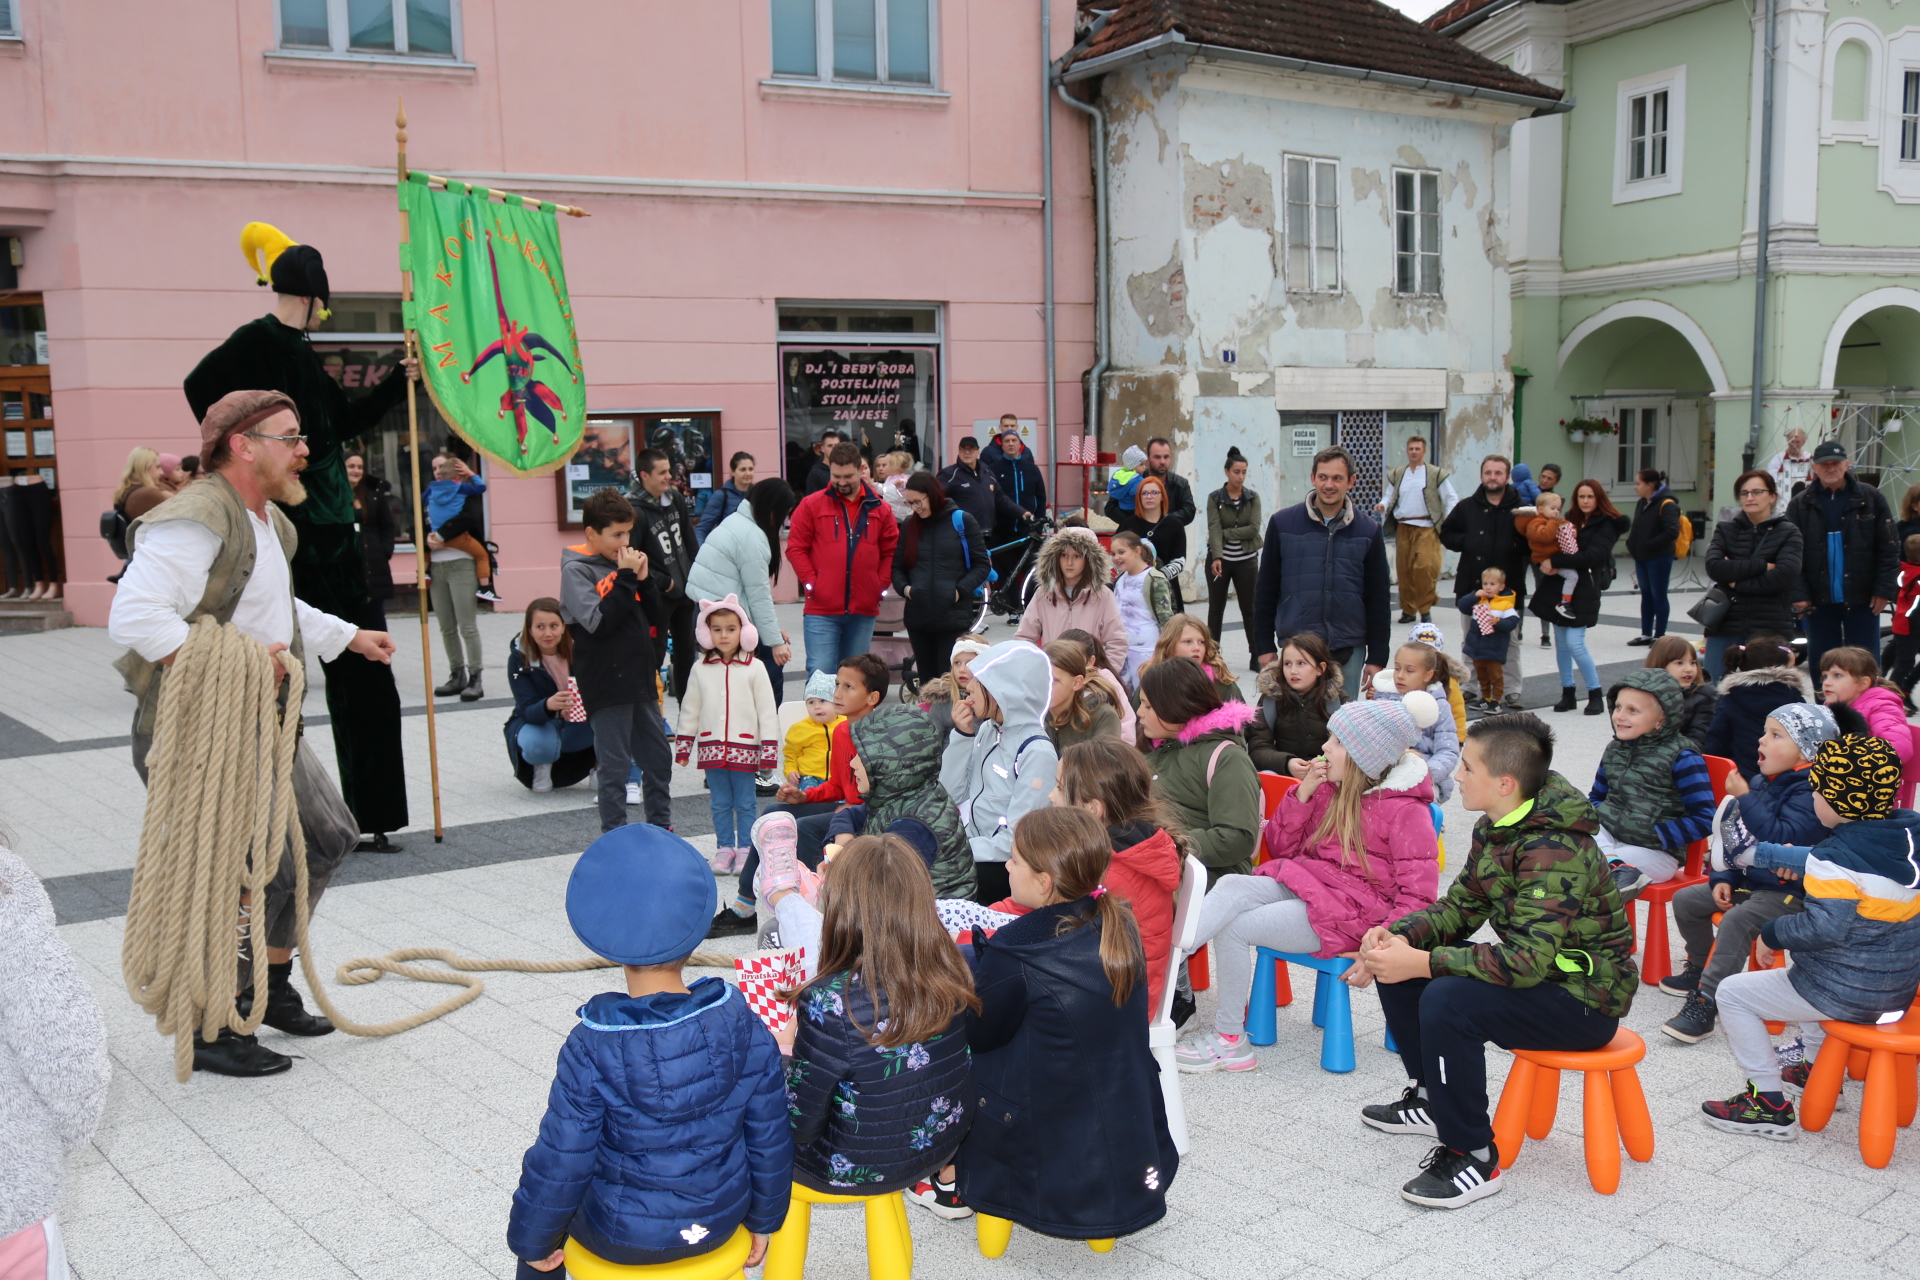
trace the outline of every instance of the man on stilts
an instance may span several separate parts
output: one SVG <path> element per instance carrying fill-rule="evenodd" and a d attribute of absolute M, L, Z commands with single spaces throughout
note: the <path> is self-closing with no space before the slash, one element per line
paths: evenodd
<path fill-rule="evenodd" d="M 227 394 L 209 407 L 202 423 L 202 457 L 209 474 L 134 522 L 126 535 L 135 555 L 119 584 L 109 618 L 109 636 L 131 650 L 117 663 L 138 699 L 132 739 L 133 763 L 145 781 L 148 751 L 170 726 L 157 722 L 161 685 L 193 622 L 205 617 L 232 625 L 273 654 L 282 672 L 303 660 L 308 643 L 323 663 L 337 663 L 346 655 L 386 672 L 394 646 L 386 632 L 365 630 L 296 598 L 292 583 L 298 536 L 282 506 L 298 510 L 308 497 L 300 479 L 308 453 L 300 416 L 287 394 L 247 389 Z M 238 965 L 241 1016 L 252 1008 L 250 945 L 266 945 L 269 962 L 264 1024 L 297 1036 L 325 1035 L 335 1029 L 327 1019 L 309 1014 L 291 980 L 295 925 L 296 867 L 285 849 L 261 902 L 248 903 Z M 304 741 L 294 761 L 293 794 L 306 845 L 310 907 L 318 901 L 337 866 L 358 841 L 358 827 L 345 801 Z M 211 1043 L 195 1035 L 193 1069 L 246 1078 L 287 1071 L 292 1059 L 225 1028 Z M 298 716 L 301 708 L 290 705 L 281 714 Z"/>
<path fill-rule="evenodd" d="M 343 442 L 369 431 L 404 400 L 406 380 L 395 371 L 359 400 L 350 400 L 339 383 L 326 372 L 306 335 L 325 319 L 330 290 L 321 254 L 311 246 L 295 244 L 269 225 L 254 222 L 242 234 L 242 249 L 277 295 L 274 311 L 241 327 L 203 359 L 185 381 L 185 391 L 196 418 L 204 419 L 212 403 L 238 390 L 275 390 L 292 399 L 308 449 L 302 481 L 309 496 L 303 504 L 282 507 L 299 538 L 293 569 L 293 592 L 308 606 L 361 626 L 382 626 L 368 596 L 351 489 L 345 473 Z M 343 794 L 359 831 L 372 837 L 360 847 L 373 852 L 398 851 L 385 836 L 408 825 L 399 697 L 390 667 L 348 652 L 323 662 L 328 712 Z"/>

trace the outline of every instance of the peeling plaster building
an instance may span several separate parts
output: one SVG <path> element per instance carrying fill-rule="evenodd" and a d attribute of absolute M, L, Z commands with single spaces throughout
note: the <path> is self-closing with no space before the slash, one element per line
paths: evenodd
<path fill-rule="evenodd" d="M 1428 26 L 1567 93 L 1579 110 L 1514 127 L 1510 277 L 1514 293 L 1514 364 L 1522 379 L 1517 450 L 1531 464 L 1557 460 L 1604 482 L 1618 501 L 1632 496 L 1631 473 L 1647 465 L 1667 471 L 1684 507 L 1716 514 L 1729 506 L 1754 421 L 1749 403 L 1759 345 L 1761 402 L 1755 461 L 1764 466 L 1795 426 L 1813 440 L 1840 438 L 1895 505 L 1920 472 L 1920 60 L 1920 14 L 1896 0 L 1775 0 L 1771 181 L 1765 299 L 1756 288 L 1766 61 L 1766 0 L 1458 0 L 1429 19 Z M 1606 420 L 1618 432 L 1571 442 L 1561 422 Z"/>
<path fill-rule="evenodd" d="M 1518 120 L 1563 110 L 1560 92 L 1478 55 L 1371 0 L 1124 0 L 1070 57 L 1063 79 L 1086 83 L 1105 120 L 1108 362 L 1095 387 L 1103 450 L 1167 436 L 1199 495 L 1219 484 L 1227 448 L 1235 444 L 1250 458 L 1250 482 L 1272 508 L 1303 499 L 1312 453 L 1337 441 L 1358 458 L 1363 503 L 1379 497 L 1383 460 L 1400 459 L 1407 436 L 1424 434 L 1469 492 L 1479 457 L 1511 445 L 1508 134 Z"/>

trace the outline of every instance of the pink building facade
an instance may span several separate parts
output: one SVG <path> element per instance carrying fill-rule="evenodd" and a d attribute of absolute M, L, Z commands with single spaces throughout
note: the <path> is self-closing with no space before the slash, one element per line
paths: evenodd
<path fill-rule="evenodd" d="M 741 449 L 798 484 L 803 441 L 829 422 L 857 426 L 878 450 L 908 426 L 929 465 L 951 459 L 955 440 L 1007 411 L 1031 422 L 1044 468 L 1053 429 L 1063 441 L 1082 430 L 1081 374 L 1093 361 L 1093 215 L 1084 117 L 1053 103 L 1058 375 L 1050 398 L 1045 374 L 1041 0 L 712 0 L 704 4 L 510 5 L 489 0 L 198 0 L 156 8 L 68 0 L 0 0 L 0 195 L 0 236 L 17 240 L 13 327 L 43 325 L 44 340 L 0 344 L 5 379 L 44 377 L 52 398 L 11 469 L 52 479 L 61 511 L 60 561 L 76 620 L 103 624 L 118 563 L 96 528 L 132 446 L 192 454 L 198 437 L 180 382 L 203 354 L 270 305 L 237 250 L 242 225 L 265 220 L 325 253 L 337 314 L 315 341 L 350 389 L 387 376 L 397 356 L 398 226 L 393 187 L 395 100 L 405 95 L 412 166 L 587 208 L 591 218 L 562 220 L 565 264 L 581 334 L 595 467 L 616 474 L 636 437 L 682 443 L 691 485 L 725 482 L 724 458 Z M 562 478 L 512 479 L 489 467 L 488 534 L 500 547 L 505 608 L 554 591 L 571 491 Z M 375 469 L 405 488 L 404 410 L 362 441 Z M 1049 45 L 1056 58 L 1072 44 L 1072 5 L 1054 0 Z M 411 553 L 395 557 L 396 581 L 412 581 Z"/>

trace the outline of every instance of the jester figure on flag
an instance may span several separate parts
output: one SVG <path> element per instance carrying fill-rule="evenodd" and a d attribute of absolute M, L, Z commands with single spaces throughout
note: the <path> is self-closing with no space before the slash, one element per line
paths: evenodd
<path fill-rule="evenodd" d="M 515 201 L 492 201 L 468 185 L 450 180 L 444 190 L 430 185 L 425 174 L 412 172 L 399 188 L 399 200 L 408 217 L 408 239 L 402 246 L 403 263 L 412 270 L 415 296 L 406 316 L 420 343 L 423 379 L 439 412 L 462 438 L 517 476 L 551 473 L 568 462 L 582 439 L 585 417 L 585 386 L 576 331 L 562 263 L 554 205 L 531 209 Z M 545 429 L 529 431 L 530 420 Z"/>

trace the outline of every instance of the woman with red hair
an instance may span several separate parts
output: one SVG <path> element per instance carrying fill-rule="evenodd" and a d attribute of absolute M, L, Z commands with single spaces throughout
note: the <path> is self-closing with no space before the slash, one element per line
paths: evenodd
<path fill-rule="evenodd" d="M 1575 528 L 1579 547 L 1573 553 L 1556 552 L 1543 567 L 1549 575 L 1570 567 L 1580 573 L 1570 602 L 1564 607 L 1578 625 L 1554 627 L 1554 644 L 1563 694 L 1553 709 L 1558 712 L 1572 711 L 1579 702 L 1573 674 L 1576 664 L 1589 694 L 1584 714 L 1598 715 L 1604 712 L 1604 693 L 1586 643 L 1586 630 L 1598 622 L 1601 593 L 1615 579 L 1614 546 L 1629 522 L 1613 505 L 1599 483 L 1589 477 L 1576 484 L 1568 518 Z M 1558 593 L 1538 590 L 1533 594 L 1537 612 L 1540 602 L 1552 603 Z"/>

